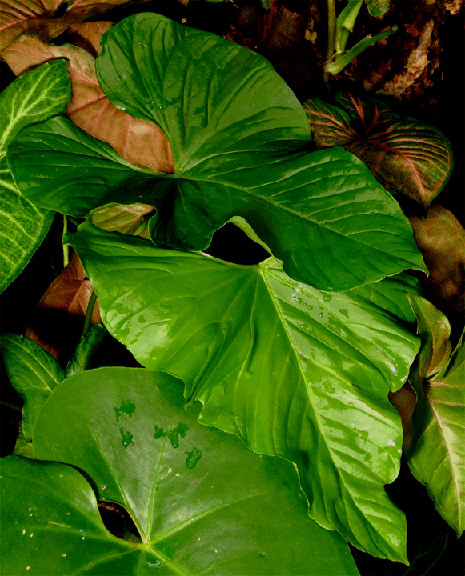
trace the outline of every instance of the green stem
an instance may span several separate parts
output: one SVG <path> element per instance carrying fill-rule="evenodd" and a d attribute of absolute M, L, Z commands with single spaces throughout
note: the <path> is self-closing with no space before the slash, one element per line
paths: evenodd
<path fill-rule="evenodd" d="M 91 296 L 89 302 L 86 312 L 86 315 L 83 328 L 82 335 L 83 336 L 89 331 L 91 324 L 91 320 L 92 314 L 95 304 L 97 297 L 95 291 L 93 291 Z"/>
<path fill-rule="evenodd" d="M 63 267 L 65 268 L 69 263 L 69 244 L 65 243 L 67 244 L 63 244 Z M 63 231 L 62 236 L 64 237 L 67 231 L 67 216 L 63 214 Z"/>
<path fill-rule="evenodd" d="M 327 0 L 328 24 L 327 52 L 327 62 L 331 60 L 335 52 L 335 41 L 336 19 L 336 11 L 335 0 Z M 329 82 L 330 74 L 325 68 L 323 74 L 323 79 L 327 90 L 330 95 L 331 92 L 330 84 Z"/>
<path fill-rule="evenodd" d="M 1 400 L 0 403 L 2 405 L 17 411 L 22 412 L 22 407 L 12 403 L 5 401 Z"/>

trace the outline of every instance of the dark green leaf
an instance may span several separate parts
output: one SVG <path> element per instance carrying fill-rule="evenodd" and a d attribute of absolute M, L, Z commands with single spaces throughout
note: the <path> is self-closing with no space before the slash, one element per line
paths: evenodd
<path fill-rule="evenodd" d="M 141 535 L 141 543 L 120 542 L 120 549 L 111 551 L 116 541 L 107 534 L 105 538 L 93 536 L 84 519 L 92 529 L 91 515 L 62 522 L 73 528 L 74 535 L 85 537 L 85 543 L 77 539 L 65 549 L 59 539 L 69 531 L 63 526 L 52 531 L 37 528 L 35 556 L 44 560 L 44 548 L 53 559 L 49 546 L 54 542 L 55 552 L 65 552 L 70 564 L 58 574 L 81 573 L 105 574 L 109 572 L 104 560 L 112 555 L 112 574 L 144 574 L 157 567 L 160 574 L 209 575 L 327 575 L 358 574 L 347 545 L 337 534 L 326 531 L 308 518 L 306 501 L 299 488 L 298 478 L 292 464 L 281 459 L 253 454 L 234 436 L 200 425 L 197 421 L 200 405 L 184 409 L 182 383 L 166 374 L 119 367 L 93 370 L 70 377 L 50 398 L 39 417 L 33 455 L 42 460 L 57 460 L 82 470 L 95 487 L 99 499 L 121 504 L 130 514 Z M 19 520 L 16 535 L 7 554 L 18 563 L 24 561 L 21 528 Z M 16 497 L 13 508 L 26 509 L 23 491 L 11 488 Z M 76 490 L 75 514 L 83 514 L 86 508 L 79 500 L 84 491 Z M 139 568 L 125 565 L 125 554 L 139 559 Z M 63 487 L 52 499 L 62 498 Z M 58 572 L 44 569 L 41 574 L 53 574 Z M 42 507 L 35 505 L 34 513 L 39 514 Z"/>
<path fill-rule="evenodd" d="M 2 245 L 0 257 L 0 292 L 4 290 L 20 273 L 44 238 L 53 218 L 53 213 L 36 207 L 27 199 L 23 197 L 16 186 L 6 161 L 6 149 L 21 129 L 28 125 L 42 121 L 65 110 L 71 94 L 71 88 L 65 60 L 57 60 L 26 73 L 11 84 L 0 94 L 0 234 Z"/>
<path fill-rule="evenodd" d="M 405 560 L 405 520 L 386 495 L 383 487 L 397 476 L 402 442 L 401 420 L 386 395 L 402 387 L 418 348 L 417 339 L 402 326 L 415 320 L 405 293 L 417 291 L 416 281 L 400 276 L 340 294 L 323 293 L 288 278 L 277 260 L 270 259 L 258 266 L 236 266 L 199 254 L 162 250 L 139 239 L 102 232 L 86 223 L 71 240 L 97 290 L 105 325 L 113 335 L 126 344 L 138 361 L 152 370 L 163 369 L 186 382 L 186 397 L 203 402 L 202 421 L 241 436 L 255 452 L 281 455 L 297 464 L 303 486 L 311 504 L 311 516 L 324 526 L 339 530 L 346 539 L 375 555 Z"/>
<path fill-rule="evenodd" d="M 411 450 L 408 456 L 409 466 L 415 478 L 427 486 L 428 493 L 434 499 L 437 510 L 460 537 L 465 527 L 465 349 L 463 335 L 447 367 L 431 379 L 422 401 L 418 406 L 413 417 L 415 432 Z"/>
<path fill-rule="evenodd" d="M 310 129 L 300 103 L 266 60 L 256 54 L 219 37 L 182 26 L 156 14 L 140 14 L 125 20 L 105 34 L 103 54 L 96 60 L 100 81 L 111 101 L 136 117 L 157 123 L 169 137 L 175 161 L 175 174 L 163 176 L 131 171 L 107 149 L 100 144 L 59 119 L 21 133 L 8 158 L 23 192 L 36 203 L 79 216 L 106 202 L 128 203 L 143 202 L 159 209 L 149 224 L 156 245 L 197 250 L 207 248 L 214 232 L 236 215 L 244 218 L 278 258 L 282 258 L 287 274 L 326 290 L 343 290 L 411 268 L 424 268 L 409 225 L 395 201 L 379 187 L 363 164 L 340 148 L 309 153 Z"/>
<path fill-rule="evenodd" d="M 1 345 L 2 357 L 11 383 L 24 400 L 22 426 L 25 440 L 29 441 L 33 439 L 35 423 L 38 414 L 52 391 L 65 377 L 64 372 L 54 357 L 37 344 L 24 336 L 13 334 L 4 334 L 2 338 Z"/>

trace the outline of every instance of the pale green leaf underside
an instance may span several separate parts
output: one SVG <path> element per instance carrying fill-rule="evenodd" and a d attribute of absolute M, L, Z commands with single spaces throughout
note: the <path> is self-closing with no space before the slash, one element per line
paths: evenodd
<path fill-rule="evenodd" d="M 1 340 L 1 347 L 2 359 L 5 365 L 11 383 L 24 400 L 22 426 L 26 442 L 32 440 L 35 422 L 38 414 L 48 398 L 51 392 L 65 377 L 64 371 L 53 356 L 46 351 L 38 344 L 23 336 L 16 334 L 4 334 Z"/>
<path fill-rule="evenodd" d="M 34 446 L 34 455 L 37 459 L 60 461 L 83 471 L 96 487 L 99 499 L 121 503 L 131 515 L 140 533 L 142 543 L 120 542 L 120 549 L 115 549 L 114 539 L 108 535 L 94 543 L 84 524 L 73 523 L 75 536 L 84 537 L 84 543 L 77 538 L 67 553 L 69 571 L 44 570 L 42 574 L 68 573 L 123 574 L 224 575 L 329 575 L 358 574 L 347 544 L 336 534 L 324 530 L 308 517 L 306 501 L 299 489 L 298 478 L 292 465 L 280 459 L 255 455 L 237 438 L 198 424 L 199 404 L 187 410 L 183 406 L 183 383 L 166 374 L 119 367 L 92 370 L 70 377 L 53 392 L 38 418 Z M 19 529 L 9 555 L 18 557 L 21 538 Z M 42 556 L 40 538 L 50 545 L 50 538 L 46 532 L 37 534 L 38 556 Z M 139 557 L 138 566 L 127 566 L 126 554 Z M 112 554 L 112 573 L 105 564 Z M 87 573 L 80 550 L 91 568 Z M 76 514 L 84 507 L 77 501 Z M 233 470 L 235 474 L 225 474 L 226 469 Z M 80 499 L 82 488 L 74 498 Z"/>
<path fill-rule="evenodd" d="M 462 340 L 455 352 L 447 369 L 432 379 L 422 401 L 413 416 L 415 434 L 408 461 L 413 474 L 419 481 L 426 485 L 429 495 L 434 499 L 437 510 L 460 537 L 465 527 L 465 348 Z"/>
<path fill-rule="evenodd" d="M 64 111 L 71 95 L 71 88 L 65 60 L 59 60 L 54 62 L 45 64 L 23 75 L 7 87 L 0 95 L 0 240 L 2 247 L 0 255 L 0 292 L 4 290 L 20 273 L 42 241 L 52 222 L 53 214 L 35 206 L 28 200 L 22 196 L 15 184 L 6 161 L 6 152 L 8 146 L 21 129 L 30 124 L 41 122 L 54 115 Z"/>
<path fill-rule="evenodd" d="M 323 293 L 288 278 L 275 259 L 252 267 L 233 265 L 198 254 L 158 249 L 145 241 L 103 232 L 86 224 L 71 239 L 98 294 L 104 322 L 110 332 L 129 348 L 137 360 L 152 370 L 163 369 L 186 382 L 186 398 L 201 400 L 203 422 L 240 435 L 255 452 L 281 455 L 298 464 L 302 484 L 311 504 L 311 514 L 321 525 L 338 530 L 347 540 L 375 555 L 405 560 L 405 519 L 385 495 L 384 486 L 397 476 L 402 440 L 400 418 L 387 398 L 388 392 L 401 388 L 418 348 L 417 339 L 400 324 L 415 321 L 405 293 L 417 291 L 416 281 L 398 277 L 340 294 Z"/>

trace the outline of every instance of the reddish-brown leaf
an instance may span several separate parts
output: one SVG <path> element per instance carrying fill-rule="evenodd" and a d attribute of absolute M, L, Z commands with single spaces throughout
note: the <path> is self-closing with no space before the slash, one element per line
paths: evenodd
<path fill-rule="evenodd" d="M 72 45 L 52 46 L 43 42 L 36 37 L 27 37 L 23 36 L 3 51 L 2 56 L 17 76 L 32 66 L 36 66 L 48 60 L 59 58 L 67 58 L 72 87 L 72 97 L 67 108 L 68 115 L 73 122 L 92 136 L 109 144 L 126 160 L 134 165 L 166 173 L 172 173 L 174 169 L 173 159 L 169 142 L 161 129 L 151 123 L 133 118 L 110 103 L 99 86 L 94 65 L 94 58 L 83 49 Z M 93 44 L 97 42 L 98 34 L 109 28 L 101 23 L 97 26 L 87 25 L 87 29 L 82 30 Z"/>
<path fill-rule="evenodd" d="M 59 276 L 53 281 L 40 300 L 30 325 L 26 332 L 26 336 L 39 344 L 56 357 L 61 350 L 72 350 L 77 344 L 81 335 L 84 320 L 93 290 L 89 280 L 85 280 L 86 274 L 77 255 L 73 253 L 69 264 Z M 102 322 L 97 302 L 92 311 L 91 323 Z"/>
<path fill-rule="evenodd" d="M 127 3 L 130 0 L 76 0 L 72 1 L 66 0 L 0 0 L 0 50 L 2 50 L 24 33 L 37 35 L 46 42 L 54 38 L 70 27 L 72 24 L 80 22 L 88 16 L 104 12 L 113 7 Z"/>

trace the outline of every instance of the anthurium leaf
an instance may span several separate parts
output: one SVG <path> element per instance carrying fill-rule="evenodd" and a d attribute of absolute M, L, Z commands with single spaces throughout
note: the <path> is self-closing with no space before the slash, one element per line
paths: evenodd
<path fill-rule="evenodd" d="M 57 460 L 82 470 L 96 488 L 99 499 L 119 503 L 129 512 L 139 532 L 142 542 L 132 544 L 130 549 L 149 556 L 140 558 L 140 571 L 115 569 L 123 559 L 115 553 L 113 574 L 147 573 L 152 562 L 165 574 L 257 574 L 315 574 L 358 574 L 346 543 L 337 534 L 326 531 L 308 517 L 306 501 L 299 487 L 298 477 L 292 464 L 281 459 L 251 453 L 237 437 L 201 425 L 197 422 L 200 404 L 185 410 L 182 383 L 169 375 L 145 370 L 116 367 L 87 371 L 69 378 L 50 398 L 37 423 L 34 456 L 42 460 Z M 94 548 L 95 567 L 101 553 Z M 15 548 L 17 557 L 21 536 L 19 532 Z M 76 547 L 69 559 L 80 556 Z M 89 539 L 83 527 L 83 537 Z"/>
<path fill-rule="evenodd" d="M 423 395 L 422 387 L 424 379 L 429 379 L 440 371 L 449 362 L 451 353 L 451 344 L 450 340 L 451 330 L 450 324 L 446 316 L 432 304 L 427 300 L 415 294 L 410 294 L 408 297 L 413 310 L 417 318 L 418 324 L 417 332 L 422 340 L 422 345 L 419 353 L 412 367 L 410 379 L 413 386 L 412 378 L 418 384 L 414 388 L 420 400 Z"/>
<path fill-rule="evenodd" d="M 434 499 L 436 508 L 441 515 L 456 532 L 459 537 L 465 528 L 465 349 L 462 336 L 448 366 L 430 381 L 423 399 L 413 416 L 415 432 L 411 450 L 408 456 L 408 462 L 413 475 L 421 482 L 426 485 L 429 495 Z"/>
<path fill-rule="evenodd" d="M 158 564 L 158 559 L 148 550 L 143 550 L 127 541 L 115 537 L 106 530 L 98 511 L 95 495 L 87 480 L 76 470 L 69 466 L 53 462 L 39 462 L 14 455 L 1 459 L 2 528 L 0 535 L 3 574 L 57 575 L 70 574 L 148 574 L 149 564 Z M 140 565 L 147 567 L 145 571 L 137 571 Z"/>
<path fill-rule="evenodd" d="M 403 325 L 415 320 L 405 293 L 418 291 L 417 282 L 404 275 L 342 293 L 324 293 L 289 279 L 277 260 L 270 259 L 257 266 L 237 266 L 199 254 L 163 250 L 136 238 L 101 231 L 85 223 L 70 240 L 78 252 L 98 294 L 104 322 L 111 333 L 125 344 L 140 363 L 152 370 L 164 369 L 186 382 L 186 398 L 203 402 L 202 421 L 242 437 L 255 452 L 281 455 L 297 464 L 303 488 L 310 500 L 311 516 L 328 529 L 336 529 L 349 541 L 375 555 L 405 561 L 405 521 L 401 512 L 391 503 L 383 488 L 397 476 L 402 442 L 401 419 L 387 397 L 388 392 L 398 390 L 406 380 L 420 343 Z"/>
<path fill-rule="evenodd" d="M 53 356 L 46 351 L 38 344 L 23 336 L 15 334 L 4 334 L 1 340 L 1 347 L 2 357 L 11 383 L 24 400 L 22 426 L 26 442 L 32 440 L 35 423 L 38 414 L 52 391 L 65 377 L 64 371 Z"/>
<path fill-rule="evenodd" d="M 427 207 L 444 187 L 451 173 L 453 164 L 451 147 L 449 142 L 442 132 L 435 128 L 411 118 L 400 118 L 384 103 L 357 98 L 339 93 L 335 99 L 343 109 L 323 103 L 317 99 L 306 101 L 304 105 L 318 146 L 340 144 L 363 161 L 369 167 L 377 181 L 385 188 L 394 194 L 402 194 Z M 352 117 L 351 127 L 347 126 L 347 117 Z M 352 134 L 351 129 L 355 131 L 356 135 Z"/>
<path fill-rule="evenodd" d="M 99 85 L 95 71 L 95 58 L 83 49 L 72 45 L 54 46 L 43 42 L 37 37 L 25 36 L 20 38 L 2 52 L 2 57 L 17 76 L 30 66 L 39 64 L 52 58 L 66 57 L 72 88 L 72 96 L 67 107 L 67 115 L 74 123 L 89 134 L 109 144 L 127 161 L 134 165 L 168 173 L 173 172 L 173 161 L 168 141 L 158 126 L 130 116 L 117 108 L 108 101 Z M 111 23 L 91 22 L 73 27 L 70 33 L 77 29 L 83 36 L 85 46 L 91 42 L 93 46 L 98 38 L 98 48 L 102 34 L 111 27 Z"/>
<path fill-rule="evenodd" d="M 21 195 L 14 181 L 6 161 L 6 151 L 8 146 L 21 129 L 27 125 L 43 121 L 53 115 L 64 111 L 70 97 L 71 89 L 65 61 L 61 60 L 46 64 L 25 74 L 7 87 L 0 95 L 0 236 L 2 240 L 2 250 L 0 256 L 0 291 L 4 290 L 20 273 L 44 238 L 52 222 L 53 213 L 38 208 Z"/>

